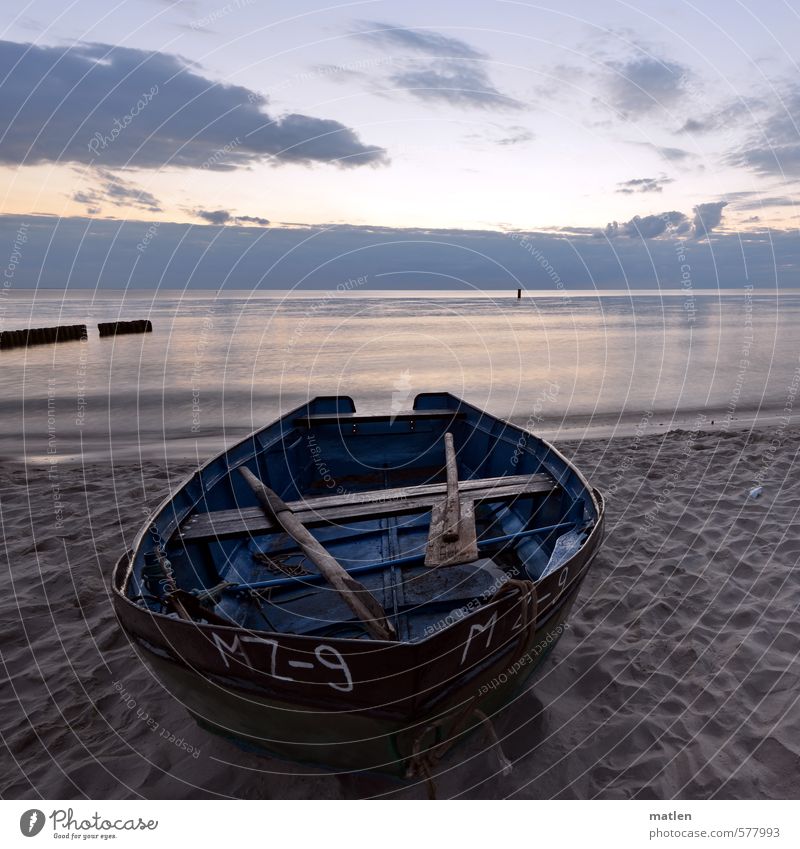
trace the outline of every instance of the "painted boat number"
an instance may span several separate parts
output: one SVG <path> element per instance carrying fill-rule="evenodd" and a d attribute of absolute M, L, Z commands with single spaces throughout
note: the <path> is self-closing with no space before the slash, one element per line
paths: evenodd
<path fill-rule="evenodd" d="M 291 682 L 298 680 L 287 675 L 278 673 L 278 664 L 279 644 L 276 640 L 252 636 L 235 636 L 232 643 L 228 643 L 219 634 L 213 633 L 213 640 L 226 666 L 230 667 L 228 656 L 237 657 L 250 667 L 255 668 L 246 654 L 243 643 L 255 643 L 271 646 L 271 655 L 269 675 L 279 680 Z M 332 688 L 344 692 L 353 691 L 352 675 L 344 658 L 338 650 L 328 644 L 319 644 L 314 651 L 314 656 L 321 666 L 329 670 L 339 672 L 335 679 L 324 682 Z M 297 669 L 315 669 L 316 662 L 289 659 L 288 666 Z"/>

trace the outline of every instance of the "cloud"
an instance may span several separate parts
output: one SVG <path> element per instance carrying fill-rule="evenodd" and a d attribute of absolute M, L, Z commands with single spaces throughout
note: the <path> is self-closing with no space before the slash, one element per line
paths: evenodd
<path fill-rule="evenodd" d="M 255 216 L 238 216 L 226 210 L 221 209 L 215 210 L 210 210 L 196 209 L 191 212 L 199 218 L 211 224 L 219 226 L 230 224 L 245 225 L 253 225 L 263 227 L 269 226 L 270 222 L 268 219 Z"/>
<path fill-rule="evenodd" d="M 601 230 L 595 232 L 596 236 L 611 239 L 622 237 L 651 240 L 664 236 L 672 237 L 693 236 L 697 239 L 704 239 L 722 222 L 722 210 L 728 205 L 726 201 L 715 201 L 701 204 L 693 207 L 691 220 L 685 213 L 673 210 L 654 215 L 636 216 L 625 222 L 612 221 Z"/>
<path fill-rule="evenodd" d="M 669 211 L 657 215 L 635 216 L 627 222 L 611 222 L 597 234 L 608 238 L 625 237 L 633 237 L 643 239 L 653 239 L 663 235 L 669 231 L 671 235 L 681 235 L 689 231 L 687 215 L 677 211 Z"/>
<path fill-rule="evenodd" d="M 613 106 L 626 118 L 637 118 L 658 108 L 671 107 L 683 96 L 687 78 L 687 70 L 683 65 L 650 57 L 641 57 L 624 62 L 610 63 L 608 66 L 612 73 L 607 85 L 610 100 Z"/>
<path fill-rule="evenodd" d="M 130 207 L 155 212 L 162 211 L 161 203 L 154 195 L 141 189 L 117 176 L 101 169 L 97 174 L 99 180 L 95 186 L 74 193 L 72 199 L 78 203 L 87 205 L 87 212 L 94 215 L 99 214 L 103 203 L 111 203 L 112 205 Z"/>
<path fill-rule="evenodd" d="M 450 63 L 449 65 L 402 72 L 391 75 L 389 79 L 392 84 L 407 91 L 421 100 L 442 102 L 453 105 L 487 109 L 519 109 L 524 106 L 521 102 L 500 92 L 492 83 L 482 68 L 462 63 Z"/>
<path fill-rule="evenodd" d="M 0 138 L 0 163 L 15 165 L 65 161 L 115 167 L 161 168 L 165 166 L 198 168 L 226 150 L 225 165 L 242 168 L 264 160 L 273 163 L 328 163 L 349 167 L 387 162 L 385 150 L 363 144 L 353 130 L 338 122 L 295 113 L 275 118 L 264 111 L 267 98 L 244 87 L 220 84 L 199 74 L 197 66 L 171 54 L 99 44 L 79 43 L 70 47 L 38 46 L 0 40 L 0 101 L 5 127 Z"/>
<path fill-rule="evenodd" d="M 406 52 L 413 52 L 439 58 L 474 59 L 484 59 L 487 55 L 461 40 L 429 30 L 413 29 L 375 21 L 362 21 L 358 30 L 353 33 L 356 37 L 381 47 L 393 47 Z"/>
<path fill-rule="evenodd" d="M 526 128 L 521 126 L 512 126 L 507 129 L 507 135 L 497 140 L 496 143 L 501 146 L 510 146 L 525 143 L 536 138 L 535 134 Z"/>
<path fill-rule="evenodd" d="M 629 144 L 647 148 L 653 151 L 663 158 L 671 162 L 679 162 L 696 156 L 696 154 L 682 148 L 666 146 L 661 146 L 650 142 L 632 141 Z"/>
<path fill-rule="evenodd" d="M 745 191 L 741 192 L 728 193 L 726 196 L 727 201 L 737 210 L 758 210 L 773 207 L 794 207 L 798 205 L 797 200 L 787 196 L 763 196 L 761 193 L 753 191 Z"/>
<path fill-rule="evenodd" d="M 235 221 L 240 224 L 242 223 L 251 224 L 264 227 L 269 226 L 271 222 L 265 218 L 254 216 L 238 216 Z"/>
<path fill-rule="evenodd" d="M 795 84 L 780 94 L 778 106 L 760 122 L 756 131 L 751 134 L 742 147 L 729 155 L 727 159 L 729 164 L 747 167 L 757 173 L 765 176 L 800 177 L 800 88 L 800 84 Z"/>
<path fill-rule="evenodd" d="M 222 280 L 228 289 L 284 289 L 297 287 L 329 290 L 349 278 L 367 276 L 369 290 L 461 288 L 468 295 L 474 286 L 513 297 L 521 281 L 530 288 L 561 296 L 546 268 L 534 257 L 542 255 L 570 289 L 618 289 L 625 279 L 635 287 L 657 290 L 681 287 L 681 262 L 676 260 L 676 245 L 672 238 L 617 238 L 611 242 L 585 233 L 515 232 L 308 226 L 270 227 L 269 238 L 254 239 L 248 227 L 163 222 L 144 253 L 136 249 L 152 224 L 147 221 L 118 221 L 25 215 L 28 236 L 24 258 L 15 275 L 15 288 L 62 287 L 76 279 L 82 286 L 151 289 L 155 280 L 162 288 L 218 289 Z M 734 287 L 750 280 L 764 280 L 766 286 L 800 286 L 800 243 L 794 230 L 764 232 L 724 234 L 691 244 L 692 283 L 695 288 Z M 12 244 L 22 219 L 19 215 L 0 215 L 0 242 Z M 341 311 L 352 310 L 352 305 L 340 304 Z"/>
<path fill-rule="evenodd" d="M 485 65 L 487 55 L 461 40 L 429 30 L 412 29 L 379 22 L 363 22 L 353 34 L 355 38 L 367 42 L 384 51 L 389 47 L 399 54 L 392 57 L 393 62 L 401 67 L 385 78 L 386 87 L 402 89 L 415 98 L 428 102 L 438 102 L 460 107 L 484 109 L 521 109 L 525 104 L 501 91 L 492 83 Z"/>
<path fill-rule="evenodd" d="M 671 178 L 663 177 L 658 178 L 634 178 L 617 184 L 616 192 L 624 194 L 645 193 L 659 193 L 663 191 L 663 186 L 675 181 Z"/>
<path fill-rule="evenodd" d="M 652 147 L 664 158 L 670 161 L 680 161 L 695 156 L 691 152 L 681 148 L 674 147 L 654 146 Z"/>
<path fill-rule="evenodd" d="M 689 117 L 678 132 L 693 134 L 704 134 L 728 128 L 734 124 L 742 118 L 752 120 L 752 113 L 762 109 L 765 102 L 759 98 L 741 98 L 718 108 L 699 118 Z"/>
<path fill-rule="evenodd" d="M 715 227 L 719 226 L 722 220 L 722 210 L 729 204 L 725 201 L 717 201 L 700 204 L 693 208 L 694 217 L 692 221 L 696 238 L 701 238 L 708 235 Z"/>

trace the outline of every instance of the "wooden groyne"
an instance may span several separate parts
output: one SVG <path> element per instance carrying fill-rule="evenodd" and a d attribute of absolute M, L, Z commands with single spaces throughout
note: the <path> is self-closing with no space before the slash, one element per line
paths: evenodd
<path fill-rule="evenodd" d="M 36 345 L 78 340 L 87 338 L 87 328 L 85 324 L 61 326 L 6 331 L 0 332 L 0 349 L 10 349 L 20 347 L 28 347 Z"/>
<path fill-rule="evenodd" d="M 100 337 L 112 336 L 126 334 L 152 332 L 152 324 L 150 320 L 135 320 L 131 321 L 125 321 L 101 323 L 97 324 Z"/>

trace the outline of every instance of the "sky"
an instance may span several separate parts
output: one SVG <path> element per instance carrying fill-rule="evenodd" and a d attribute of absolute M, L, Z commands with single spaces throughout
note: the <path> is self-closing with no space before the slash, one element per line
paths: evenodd
<path fill-rule="evenodd" d="M 174 286 L 324 286 L 365 274 L 387 286 L 443 288 L 448 286 L 633 287 L 799 285 L 795 191 L 800 174 L 800 9 L 781 0 L 762 2 L 588 2 L 568 0 L 555 6 L 525 2 L 353 2 L 336 4 L 248 0 L 136 0 L 115 4 L 96 0 L 24 0 L 7 4 L 0 43 L 0 193 L 0 238 L 11 256 L 26 224 L 25 248 L 14 263 L 14 285 Z"/>

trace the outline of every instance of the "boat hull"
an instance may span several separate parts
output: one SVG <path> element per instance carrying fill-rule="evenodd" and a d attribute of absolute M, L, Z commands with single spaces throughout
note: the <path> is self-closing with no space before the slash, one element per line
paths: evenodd
<path fill-rule="evenodd" d="M 430 688 L 424 701 L 409 700 L 395 683 L 387 682 L 385 694 L 372 705 L 349 706 L 314 695 L 308 702 L 300 702 L 297 692 L 277 694 L 272 681 L 265 683 L 263 675 L 227 678 L 216 668 L 186 662 L 179 649 L 180 639 L 165 633 L 158 647 L 152 641 L 151 629 L 130 621 L 130 609 L 119 610 L 138 650 L 170 692 L 203 729 L 252 752 L 329 771 L 367 772 L 407 779 L 414 770 L 415 754 L 429 752 L 444 741 L 447 749 L 481 724 L 477 711 L 489 718 L 520 693 L 562 636 L 571 609 L 595 552 L 587 552 L 587 558 L 578 576 L 544 622 L 540 621 L 520 641 L 511 633 L 498 650 L 480 657 L 474 668 L 465 673 L 452 659 L 453 674 L 443 676 L 440 687 Z M 500 624 L 519 620 L 514 605 L 499 617 Z M 441 634 L 460 647 L 464 644 L 445 629 Z M 469 635 L 475 615 L 460 623 Z M 178 652 L 171 658 L 164 649 L 170 644 Z M 234 645 L 235 635 L 226 635 L 225 646 Z M 337 645 L 346 658 L 345 640 Z"/>
<path fill-rule="evenodd" d="M 404 416 L 356 416 L 351 399 L 317 399 L 212 459 L 166 500 L 113 571 L 114 606 L 121 626 L 176 699 L 205 728 L 252 751 L 338 771 L 368 771 L 403 777 L 427 776 L 450 748 L 520 692 L 564 630 L 566 619 L 603 538 L 603 499 L 556 448 L 449 395 L 418 395 L 413 413 Z M 280 552 L 295 550 L 266 520 L 235 471 L 245 468 L 294 498 L 293 512 L 315 526 L 326 548 L 346 562 L 398 622 L 398 640 L 365 639 L 333 593 L 317 580 L 307 561 L 279 560 Z M 422 563 L 431 507 L 430 493 L 446 492 L 438 477 L 444 458 L 441 443 L 458 436 L 468 514 L 480 502 L 480 560 L 434 568 Z M 322 497 L 329 463 L 347 490 L 334 499 Z"/>

